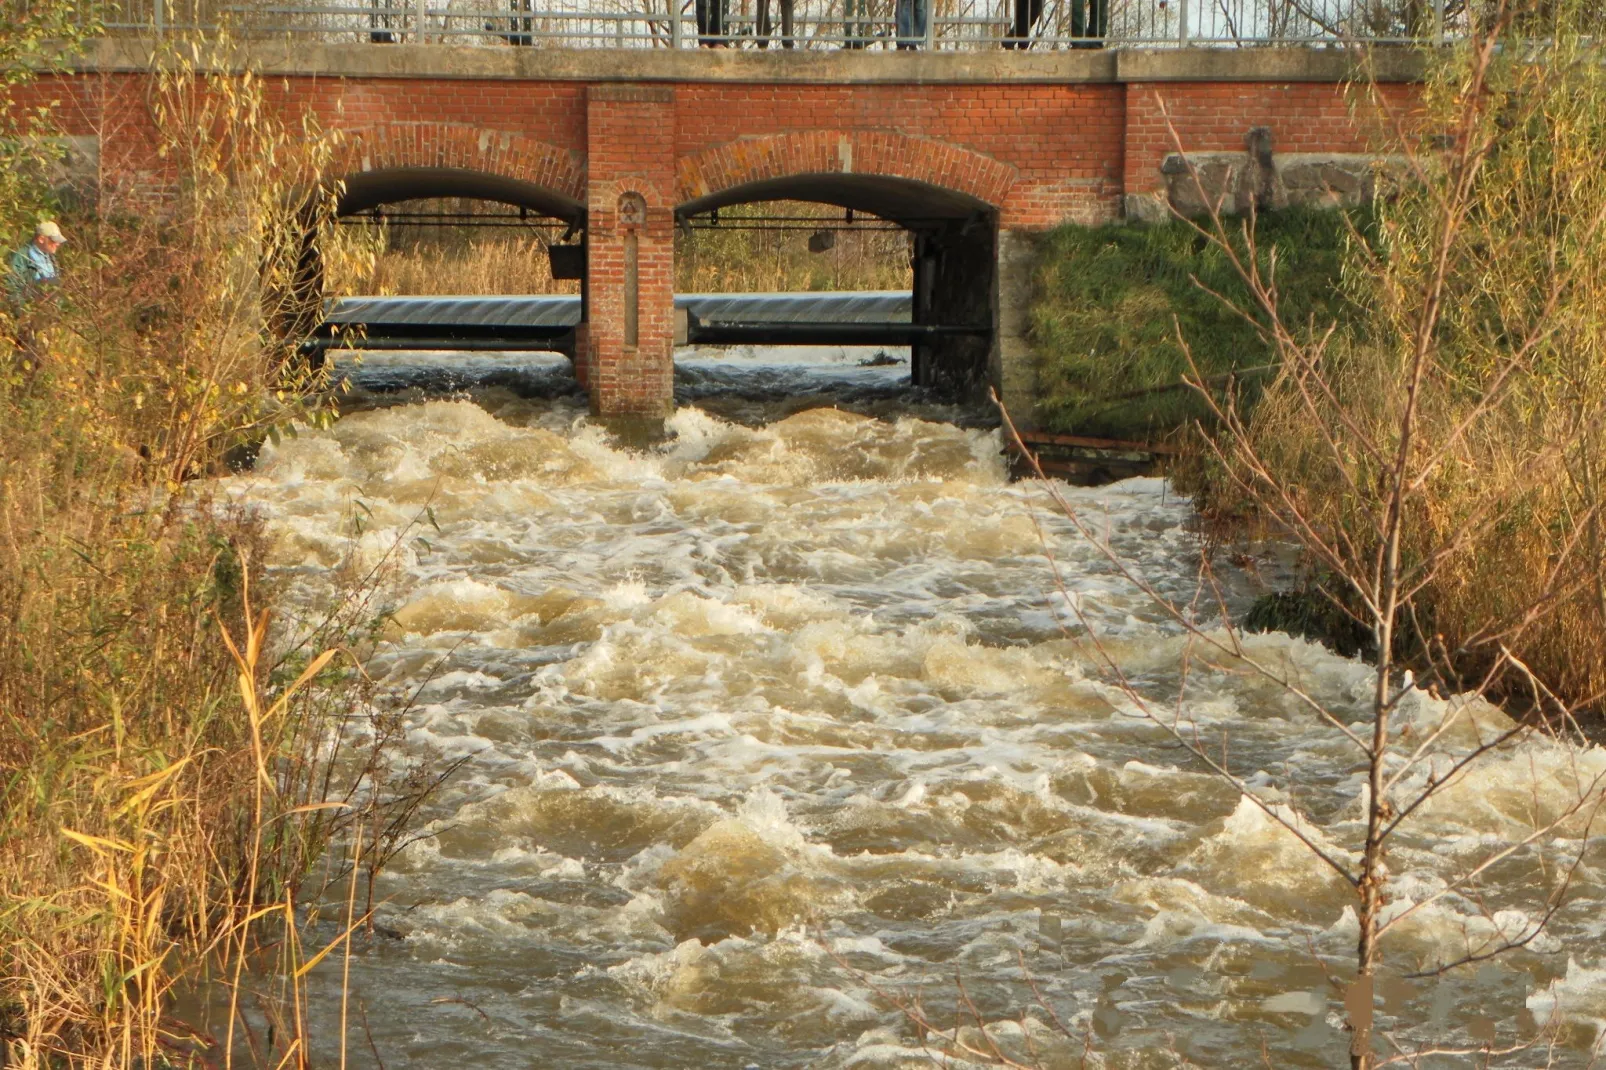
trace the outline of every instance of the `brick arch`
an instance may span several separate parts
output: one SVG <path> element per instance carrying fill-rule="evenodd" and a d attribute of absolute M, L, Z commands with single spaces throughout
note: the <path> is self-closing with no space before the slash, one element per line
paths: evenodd
<path fill-rule="evenodd" d="M 392 123 L 349 130 L 337 171 L 344 177 L 387 171 L 456 171 L 487 175 L 540 188 L 577 205 L 585 203 L 587 183 L 584 155 L 515 132 L 448 123 Z"/>
<path fill-rule="evenodd" d="M 1000 208 L 1017 176 L 1017 169 L 992 157 L 946 142 L 878 131 L 817 130 L 738 139 L 702 151 L 677 162 L 677 202 L 682 204 L 717 201 L 721 195 L 747 186 L 772 187 L 784 179 L 813 175 L 852 176 L 868 179 L 901 180 L 952 193 L 995 209 Z"/>

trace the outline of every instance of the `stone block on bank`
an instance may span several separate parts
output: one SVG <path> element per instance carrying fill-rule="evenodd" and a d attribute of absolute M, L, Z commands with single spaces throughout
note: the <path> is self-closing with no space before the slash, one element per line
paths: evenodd
<path fill-rule="evenodd" d="M 1169 153 L 1158 166 L 1164 187 L 1153 195 L 1127 194 L 1124 201 L 1126 219 L 1144 223 L 1161 222 L 1173 212 L 1192 217 L 1207 215 L 1213 208 L 1225 215 L 1241 215 L 1252 211 L 1273 211 L 1288 207 L 1349 208 L 1395 194 L 1406 173 L 1401 159 L 1362 153 L 1275 153 L 1265 127 L 1249 131 L 1244 152 Z"/>

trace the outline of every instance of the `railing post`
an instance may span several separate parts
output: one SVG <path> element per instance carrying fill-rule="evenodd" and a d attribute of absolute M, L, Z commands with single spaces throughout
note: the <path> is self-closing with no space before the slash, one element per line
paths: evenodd
<path fill-rule="evenodd" d="M 415 22 L 414 37 L 414 44 L 423 44 L 425 40 L 427 5 L 427 0 L 415 0 L 414 17 Z"/>
<path fill-rule="evenodd" d="M 936 0 L 909 0 L 914 4 L 924 4 L 926 8 L 925 33 L 925 48 L 928 52 L 936 50 L 936 27 L 937 21 Z"/>
<path fill-rule="evenodd" d="M 153 26 L 154 32 L 157 37 L 161 37 L 164 33 L 165 13 L 165 6 L 166 0 L 154 0 L 153 7 Z"/>
<path fill-rule="evenodd" d="M 1180 46 L 1187 47 L 1190 40 L 1190 0 L 1179 0 L 1178 7 L 1178 40 Z"/>
<path fill-rule="evenodd" d="M 1432 0 L 1433 22 L 1433 40 L 1435 45 L 1443 45 L 1445 38 L 1445 0 Z"/>
<path fill-rule="evenodd" d="M 669 0 L 670 16 L 670 34 L 671 48 L 676 51 L 682 48 L 682 23 L 683 7 L 682 0 Z"/>

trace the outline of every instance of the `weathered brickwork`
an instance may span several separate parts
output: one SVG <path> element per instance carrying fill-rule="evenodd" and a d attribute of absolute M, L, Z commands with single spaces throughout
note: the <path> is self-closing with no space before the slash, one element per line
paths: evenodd
<path fill-rule="evenodd" d="M 661 418 L 668 415 L 672 396 L 674 324 L 673 292 L 674 190 L 673 150 L 675 97 L 672 88 L 627 86 L 592 86 L 588 93 L 588 185 L 587 220 L 589 322 L 584 356 L 594 412 L 613 417 Z"/>
<path fill-rule="evenodd" d="M 1019 172 L 998 160 L 949 143 L 881 131 L 853 131 L 825 129 L 742 138 L 679 159 L 676 196 L 682 204 L 762 181 L 821 174 L 865 174 L 900 178 L 958 192 L 995 208 L 1004 204 Z"/>
<path fill-rule="evenodd" d="M 998 209 L 1004 226 L 1046 227 L 1068 220 L 1091 223 L 1115 218 L 1120 205 L 1125 104 L 1121 87 L 1110 85 L 942 85 L 768 86 L 697 84 L 677 87 L 677 150 L 682 192 L 689 199 L 723 188 L 721 184 L 778 176 L 788 164 L 831 171 L 845 170 L 842 140 L 849 139 L 851 171 L 911 178 L 968 193 Z"/>
<path fill-rule="evenodd" d="M 574 200 L 583 201 L 586 194 L 585 156 L 513 131 L 445 122 L 412 123 L 390 122 L 350 130 L 342 147 L 342 162 L 349 172 L 363 172 L 402 168 L 443 168 L 472 170 L 528 182 Z"/>
<path fill-rule="evenodd" d="M 1119 218 L 1132 198 L 1166 190 L 1163 166 L 1179 145 L 1187 153 L 1242 153 L 1250 129 L 1267 127 L 1276 153 L 1366 153 L 1375 143 L 1376 113 L 1338 81 L 1050 81 L 830 84 L 717 80 L 640 83 L 506 77 L 356 77 L 289 74 L 264 79 L 271 103 L 289 116 L 308 115 L 348 136 L 338 164 L 349 175 L 421 168 L 469 171 L 527 183 L 586 213 L 588 250 L 587 321 L 579 332 L 577 371 L 601 414 L 652 418 L 666 413 L 671 395 L 673 242 L 676 209 L 700 201 L 736 200 L 758 183 L 806 197 L 810 181 L 861 176 L 917 198 L 934 189 L 974 211 L 990 212 L 1004 234 Z M 44 78 L 4 99 L 7 107 L 54 107 L 65 134 L 98 140 L 96 184 L 103 198 L 161 198 L 174 180 L 169 163 L 157 157 L 147 75 L 89 73 Z M 1381 90 L 1389 107 L 1407 108 L 1415 87 L 1396 83 Z"/>
<path fill-rule="evenodd" d="M 1164 189 L 1165 181 L 1161 166 L 1167 156 L 1181 148 L 1182 152 L 1244 152 L 1247 133 L 1255 127 L 1268 128 L 1276 152 L 1307 153 L 1363 153 L 1375 148 L 1387 117 L 1364 92 L 1330 82 L 1270 83 L 1215 82 L 1169 82 L 1126 85 L 1124 192 L 1143 195 Z M 1380 85 L 1378 100 L 1390 111 L 1405 112 L 1415 97 L 1415 87 L 1408 84 Z"/>

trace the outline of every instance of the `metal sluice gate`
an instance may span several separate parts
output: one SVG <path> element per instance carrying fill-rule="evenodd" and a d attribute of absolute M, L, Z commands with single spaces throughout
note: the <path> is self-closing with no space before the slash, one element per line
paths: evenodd
<path fill-rule="evenodd" d="M 575 330 L 582 318 L 581 297 L 575 295 L 352 297 L 329 301 L 323 326 L 301 348 L 310 355 L 334 350 L 438 350 L 483 351 L 551 350 L 573 354 Z M 908 345 L 941 337 L 986 335 L 990 328 L 912 323 L 912 297 L 909 291 L 851 291 L 847 292 L 695 294 L 676 295 L 677 344 L 862 345 Z"/>

